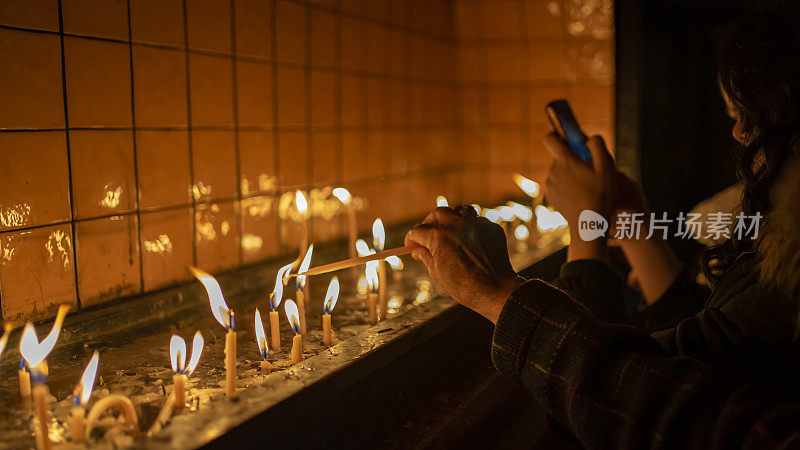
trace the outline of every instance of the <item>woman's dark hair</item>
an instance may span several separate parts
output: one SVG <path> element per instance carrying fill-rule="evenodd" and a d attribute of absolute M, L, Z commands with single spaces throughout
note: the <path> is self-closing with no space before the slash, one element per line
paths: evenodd
<path fill-rule="evenodd" d="M 800 140 L 800 17 L 796 7 L 788 5 L 773 5 L 748 17 L 741 22 L 724 51 L 719 68 L 719 82 L 741 122 L 746 143 L 736 148 L 734 162 L 738 177 L 743 184 L 742 211 L 747 217 L 758 213 L 765 217 L 772 209 L 772 190 L 782 168 L 798 151 Z M 702 270 L 712 285 L 740 252 L 755 248 L 750 236 L 740 240 L 734 236 L 724 244 L 708 249 L 702 259 Z M 762 230 L 768 232 L 768 221 L 762 221 Z"/>

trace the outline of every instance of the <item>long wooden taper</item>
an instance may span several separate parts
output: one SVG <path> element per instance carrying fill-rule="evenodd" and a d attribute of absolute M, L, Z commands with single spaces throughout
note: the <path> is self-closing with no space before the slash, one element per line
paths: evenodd
<path fill-rule="evenodd" d="M 390 256 L 399 256 L 411 253 L 412 249 L 411 247 L 400 247 L 393 249 L 387 250 L 363 257 L 353 258 L 324 265 L 311 268 L 306 272 L 299 274 L 309 276 L 322 274 L 344 269 L 364 264 L 369 261 L 385 259 Z M 288 276 L 291 277 L 299 275 L 294 273 Z"/>

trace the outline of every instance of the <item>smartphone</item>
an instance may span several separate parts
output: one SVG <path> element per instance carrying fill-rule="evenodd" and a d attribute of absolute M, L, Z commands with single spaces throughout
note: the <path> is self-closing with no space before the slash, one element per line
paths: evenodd
<path fill-rule="evenodd" d="M 591 153 L 586 144 L 587 137 L 580 128 L 569 104 L 566 99 L 558 99 L 548 103 L 545 110 L 549 120 L 555 132 L 561 136 L 568 144 L 571 149 L 575 153 L 584 161 L 591 162 Z"/>

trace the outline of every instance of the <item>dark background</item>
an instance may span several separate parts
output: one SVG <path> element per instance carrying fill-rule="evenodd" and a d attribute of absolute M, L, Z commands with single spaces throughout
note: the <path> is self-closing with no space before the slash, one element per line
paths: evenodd
<path fill-rule="evenodd" d="M 730 0 L 617 0 L 615 9 L 616 25 L 617 147 L 619 164 L 627 171 L 638 175 L 653 211 L 667 211 L 671 218 L 680 211 L 688 212 L 695 204 L 736 182 L 732 156 L 735 143 L 731 135 L 732 121 L 728 116 L 717 83 L 717 67 L 720 55 L 738 19 L 756 9 L 749 2 Z M 687 257 L 691 244 L 686 241 L 674 241 L 677 251 Z"/>

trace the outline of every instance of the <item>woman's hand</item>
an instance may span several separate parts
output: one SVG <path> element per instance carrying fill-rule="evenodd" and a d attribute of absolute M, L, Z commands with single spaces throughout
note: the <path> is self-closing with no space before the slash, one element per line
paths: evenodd
<path fill-rule="evenodd" d="M 432 279 L 458 302 L 474 310 L 495 323 L 504 304 L 514 290 L 525 281 L 513 271 L 508 254 L 505 234 L 500 226 L 478 216 L 472 206 L 459 206 L 454 209 L 440 207 L 431 212 L 422 223 L 408 232 L 405 239 L 405 245 L 413 247 L 412 256 L 425 264 Z"/>

